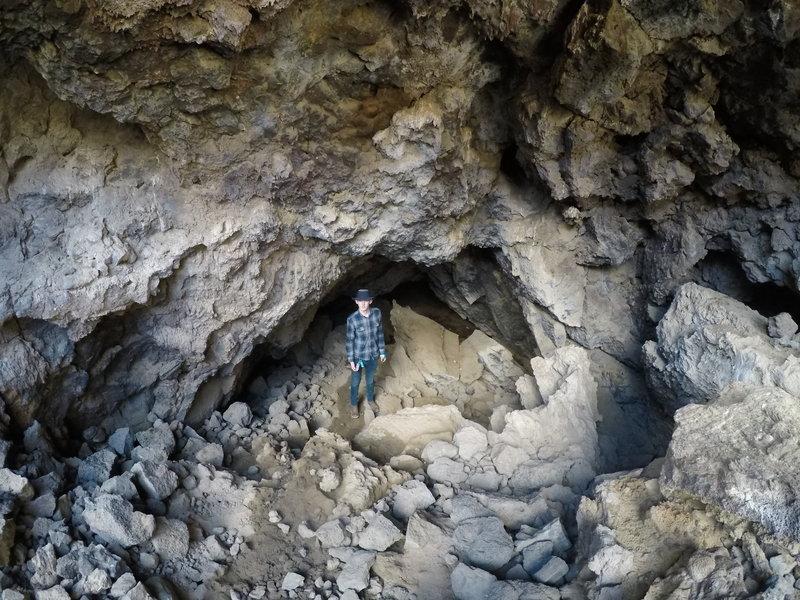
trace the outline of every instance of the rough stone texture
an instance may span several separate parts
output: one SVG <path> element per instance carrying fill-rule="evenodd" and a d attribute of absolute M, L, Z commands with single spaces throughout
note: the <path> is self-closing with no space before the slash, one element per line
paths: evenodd
<path fill-rule="evenodd" d="M 125 547 L 141 543 L 150 539 L 155 529 L 155 521 L 154 516 L 135 511 L 130 503 L 121 497 L 107 494 L 103 494 L 93 500 L 89 500 L 83 514 L 84 519 L 91 530 L 109 543 L 114 543 Z"/>
<path fill-rule="evenodd" d="M 469 565 L 489 571 L 493 571 L 506 564 L 514 554 L 514 546 L 512 538 L 505 530 L 501 521 L 495 516 L 468 519 L 458 524 L 454 532 L 453 540 L 455 547 L 463 561 Z"/>
<path fill-rule="evenodd" d="M 658 342 L 650 341 L 645 344 L 647 372 L 652 388 L 667 407 L 673 410 L 688 403 L 704 403 L 714 399 L 730 382 L 740 382 L 778 386 L 794 396 L 800 395 L 800 359 L 798 355 L 798 345 L 780 345 L 767 334 L 767 319 L 738 301 L 712 290 L 693 284 L 686 284 L 679 291 L 657 329 Z"/>
<path fill-rule="evenodd" d="M 799 495 L 797 464 L 793 457 L 800 453 L 800 444 L 795 433 L 800 422 L 797 398 L 777 388 L 737 384 L 727 387 L 711 404 L 686 406 L 675 414 L 676 427 L 662 471 L 661 484 L 668 489 L 679 489 L 699 497 L 704 501 L 762 525 L 772 532 L 800 541 L 800 518 L 795 507 Z"/>
<path fill-rule="evenodd" d="M 111 446 L 125 464 L 167 461 L 175 447 L 169 423 L 200 423 L 231 402 L 247 382 L 260 357 L 280 357 L 308 332 L 317 309 L 368 280 L 383 295 L 405 282 L 422 283 L 479 329 L 462 339 L 412 316 L 391 360 L 407 380 L 386 373 L 382 408 L 419 410 L 434 402 L 453 405 L 466 420 L 448 429 L 455 455 L 440 455 L 415 468 L 437 478 L 437 508 L 445 511 L 458 490 L 511 494 L 558 508 L 536 514 L 536 528 L 573 507 L 598 471 L 637 468 L 664 451 L 667 427 L 653 412 L 646 395 L 657 395 L 670 414 L 687 404 L 712 402 L 733 381 L 776 387 L 798 398 L 796 321 L 800 257 L 798 127 L 798 10 L 794 2 L 609 0 L 605 2 L 444 0 L 391 3 L 278 1 L 84 2 L 5 2 L 0 27 L 0 354 L 1 434 L 34 424 L 20 452 L 3 448 L 2 464 L 20 457 L 19 473 L 4 472 L 3 516 L 7 518 L 41 486 L 57 498 L 54 517 L 91 519 L 103 497 L 81 488 L 61 494 L 67 471 L 37 424 L 94 432 L 68 468 L 77 468 L 104 435 L 126 425 L 139 432 L 137 448 L 122 433 Z M 700 518 L 716 507 L 662 499 L 653 477 L 594 482 L 595 499 L 583 502 L 580 584 L 599 597 L 643 597 L 657 575 L 653 598 L 716 588 L 723 594 L 786 594 L 792 576 L 770 574 L 771 542 L 745 543 L 737 532 Z M 253 489 L 223 469 L 247 464 L 288 485 L 274 493 L 291 522 L 349 516 L 367 508 L 407 476 L 343 449 L 338 440 L 310 441 L 296 462 L 265 444 L 249 452 L 249 434 L 230 431 L 185 451 L 210 466 L 186 466 L 185 489 L 165 503 L 150 497 L 147 510 L 195 515 L 197 528 L 246 531 Z M 284 388 L 269 415 L 273 434 L 299 448 L 309 432 L 335 422 L 333 403 L 305 421 L 301 393 Z M 551 597 L 559 592 L 530 582 L 495 581 L 487 598 Z M 775 429 L 780 450 L 792 445 L 766 407 L 756 416 Z M 512 370 L 511 352 L 524 360 L 538 354 L 531 378 Z M 342 376 L 331 368 L 317 381 L 333 399 Z M 761 466 L 743 459 L 723 466 L 748 478 Z M 718 486 L 718 473 L 685 483 L 694 490 Z M 54 521 L 40 515 L 29 530 L 39 538 Z M 148 597 L 135 580 L 114 596 Z M 196 563 L 199 580 L 220 566 L 210 559 Z M 200 544 L 213 557 L 224 555 L 209 534 Z M 587 360 L 564 360 L 575 344 L 587 349 Z M 145 550 L 131 558 L 153 567 L 154 555 Z M 638 538 L 620 515 L 650 535 Z M 400 451 L 422 451 L 404 437 Z M 795 493 L 782 483 L 776 496 Z M 767 519 L 786 523 L 770 508 Z"/>

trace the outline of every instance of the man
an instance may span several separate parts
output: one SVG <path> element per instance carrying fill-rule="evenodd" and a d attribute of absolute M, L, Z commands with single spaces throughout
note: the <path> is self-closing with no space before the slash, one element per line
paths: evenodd
<path fill-rule="evenodd" d="M 351 369 L 350 400 L 351 417 L 355 419 L 359 417 L 358 398 L 358 390 L 360 385 L 362 370 L 365 375 L 366 396 L 368 404 L 377 418 L 380 411 L 374 399 L 374 378 L 378 360 L 385 363 L 386 355 L 381 313 L 379 309 L 370 307 L 374 298 L 367 289 L 359 289 L 353 299 L 359 309 L 348 317 L 347 322 L 345 348 L 348 361 Z"/>

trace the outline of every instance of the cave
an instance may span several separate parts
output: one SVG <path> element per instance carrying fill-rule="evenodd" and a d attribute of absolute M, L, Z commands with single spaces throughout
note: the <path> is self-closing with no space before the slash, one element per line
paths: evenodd
<path fill-rule="evenodd" d="M 390 0 L 196 0 L 123 2 L 5 2 L 0 27 L 0 465 L 0 594 L 3 600 L 87 599 L 158 600 L 350 600 L 623 599 L 793 597 L 799 585 L 798 449 L 800 225 L 797 147 L 797 10 L 789 3 L 516 2 Z M 382 314 L 389 354 L 376 377 L 376 405 L 349 408 L 342 328 L 361 287 L 371 288 Z"/>

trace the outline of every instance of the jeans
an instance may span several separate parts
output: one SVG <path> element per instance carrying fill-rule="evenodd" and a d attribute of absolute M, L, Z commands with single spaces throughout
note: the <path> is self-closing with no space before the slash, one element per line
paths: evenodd
<path fill-rule="evenodd" d="M 374 358 L 367 360 L 362 360 L 364 367 L 360 367 L 358 360 L 356 363 L 358 370 L 351 372 L 350 395 L 350 404 L 355 407 L 358 403 L 358 391 L 361 379 L 362 370 L 365 372 L 366 390 L 366 397 L 368 402 L 374 402 L 374 378 L 377 367 L 378 359 Z"/>

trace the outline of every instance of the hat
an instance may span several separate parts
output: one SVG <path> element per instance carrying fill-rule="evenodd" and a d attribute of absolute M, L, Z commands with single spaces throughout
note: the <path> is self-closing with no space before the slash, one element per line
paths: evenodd
<path fill-rule="evenodd" d="M 368 289 L 359 289 L 356 294 L 353 298 L 355 301 L 359 301 L 372 300 L 373 298 Z"/>

